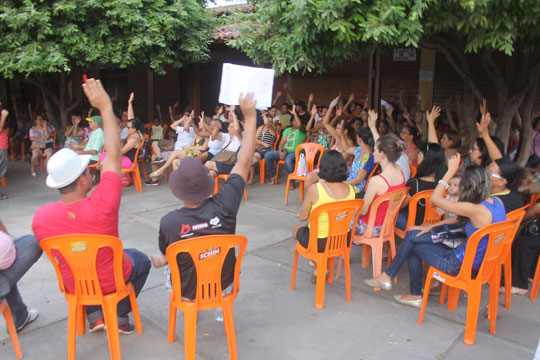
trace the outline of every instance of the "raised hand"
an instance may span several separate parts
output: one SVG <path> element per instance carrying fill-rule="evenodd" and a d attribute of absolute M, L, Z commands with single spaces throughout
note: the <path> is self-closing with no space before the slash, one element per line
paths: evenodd
<path fill-rule="evenodd" d="M 376 123 L 378 118 L 378 114 L 375 110 L 371 109 L 368 112 L 368 126 L 371 128 L 376 128 Z"/>
<path fill-rule="evenodd" d="M 157 104 L 155 107 L 155 108 L 159 113 L 161 109 L 160 108 L 160 104 Z"/>
<path fill-rule="evenodd" d="M 460 155 L 461 154 L 457 153 L 453 155 L 451 155 L 448 159 L 447 165 L 448 167 L 448 173 L 452 174 L 452 176 L 459 170 L 460 164 Z"/>
<path fill-rule="evenodd" d="M 343 106 L 342 105 L 338 105 L 340 106 L 337 106 L 336 111 L 336 116 L 338 117 L 342 115 Z"/>
<path fill-rule="evenodd" d="M 222 105 L 218 107 L 217 114 L 218 117 L 223 113 L 224 109 L 223 105 Z"/>
<path fill-rule="evenodd" d="M 239 105 L 242 112 L 246 120 L 251 118 L 256 119 L 256 100 L 254 100 L 254 92 L 250 92 L 246 94 L 241 93 L 239 99 Z"/>
<path fill-rule="evenodd" d="M 112 104 L 111 100 L 109 96 L 103 87 L 100 80 L 92 79 L 88 79 L 87 82 L 82 85 L 83 90 L 89 101 L 92 106 L 102 111 L 107 110 L 112 108 Z"/>
<path fill-rule="evenodd" d="M 317 107 L 314 103 L 312 106 L 311 113 L 311 115 L 314 116 L 317 114 Z"/>
<path fill-rule="evenodd" d="M 434 105 L 431 112 L 428 110 L 426 110 L 427 119 L 428 123 L 433 124 L 434 124 L 436 117 L 437 119 L 440 115 L 440 107 Z"/>
<path fill-rule="evenodd" d="M 282 94 L 282 92 L 281 91 L 277 91 L 276 96 L 276 98 L 280 98 Z"/>
<path fill-rule="evenodd" d="M 349 96 L 348 101 L 351 102 L 355 99 L 355 97 L 354 93 L 351 93 Z"/>
<path fill-rule="evenodd" d="M 297 105 L 293 104 L 292 109 L 292 114 L 296 114 L 296 106 Z"/>
<path fill-rule="evenodd" d="M 314 94 L 315 93 L 311 92 L 308 97 L 308 103 L 309 103 L 313 102 L 314 98 Z"/>
<path fill-rule="evenodd" d="M 481 118 L 481 122 L 480 123 L 476 123 L 478 133 L 481 137 L 488 136 L 489 136 L 489 125 L 491 122 L 491 117 L 490 113 L 483 113 Z"/>
<path fill-rule="evenodd" d="M 128 102 L 128 103 L 132 103 L 134 99 L 134 92 L 131 92 L 130 95 Z"/>
<path fill-rule="evenodd" d="M 339 96 L 338 96 L 335 98 L 330 102 L 328 112 L 330 112 L 332 108 L 333 109 L 336 106 L 339 100 Z"/>
<path fill-rule="evenodd" d="M 479 108 L 482 115 L 484 116 L 486 114 L 487 108 L 487 101 L 484 97 L 481 104 L 479 104 Z"/>
<path fill-rule="evenodd" d="M 202 111 L 199 117 L 199 121 L 204 121 L 204 113 L 206 112 Z"/>

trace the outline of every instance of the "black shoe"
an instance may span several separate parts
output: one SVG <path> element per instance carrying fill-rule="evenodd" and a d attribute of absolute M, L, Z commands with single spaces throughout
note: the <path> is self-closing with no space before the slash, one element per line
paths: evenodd
<path fill-rule="evenodd" d="M 159 181 L 155 180 L 157 181 L 151 180 L 153 179 L 149 179 L 144 182 L 144 184 L 147 186 L 157 186 L 159 185 Z"/>
<path fill-rule="evenodd" d="M 119 325 L 118 328 L 119 333 L 128 335 L 133 333 L 134 331 L 134 326 L 131 324 L 127 323 L 125 324 Z"/>

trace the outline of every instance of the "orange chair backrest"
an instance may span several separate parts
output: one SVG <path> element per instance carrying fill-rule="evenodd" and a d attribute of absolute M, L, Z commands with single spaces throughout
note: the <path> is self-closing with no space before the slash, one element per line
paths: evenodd
<path fill-rule="evenodd" d="M 409 209 L 408 216 L 407 228 L 410 226 L 414 226 L 418 207 L 423 205 L 425 210 L 424 218 L 422 223 L 428 222 L 429 223 L 436 223 L 441 220 L 441 216 L 437 214 L 437 207 L 433 206 L 430 200 L 431 195 L 433 194 L 434 190 L 424 190 L 426 191 L 421 191 L 412 196 L 410 200 L 408 205 Z M 419 202 L 423 199 L 422 203 Z"/>
<path fill-rule="evenodd" d="M 414 178 L 416 176 L 417 170 L 417 169 L 413 164 L 409 163 L 410 173 L 410 178 Z"/>
<path fill-rule="evenodd" d="M 540 193 L 534 193 L 530 195 L 529 204 L 530 207 L 534 206 L 540 198 Z"/>
<path fill-rule="evenodd" d="M 328 217 L 328 225 L 329 235 L 327 239 L 325 251 L 330 256 L 342 253 L 347 246 L 347 240 L 349 232 L 354 230 L 350 230 L 351 223 L 355 224 L 360 211 L 365 201 L 359 198 L 354 200 L 346 200 L 323 204 L 315 208 L 310 215 L 310 236 L 308 248 L 311 252 L 318 253 L 318 241 L 317 237 L 320 217 L 324 214 Z"/>
<path fill-rule="evenodd" d="M 377 164 L 376 162 L 375 165 L 372 171 L 369 175 L 366 181 L 366 185 L 365 185 L 364 189 L 367 189 L 367 187 L 369 183 L 369 182 L 372 177 L 376 172 L 379 166 L 378 162 Z"/>
<path fill-rule="evenodd" d="M 381 205 L 387 202 L 388 206 L 384 221 L 381 229 L 380 236 L 387 237 L 391 236 L 394 232 L 395 223 L 397 218 L 397 215 L 406 196 L 410 188 L 406 187 L 400 189 L 394 190 L 383 195 L 374 200 L 370 206 L 368 222 L 366 230 L 364 234 L 367 237 L 372 237 L 373 229 L 375 225 L 376 215 L 378 212 Z"/>
<path fill-rule="evenodd" d="M 318 162 L 324 153 L 324 147 L 317 143 L 302 143 L 297 146 L 295 152 L 295 168 L 292 174 L 297 174 L 298 163 L 300 156 L 300 152 L 303 150 L 305 154 L 306 163 L 308 168 L 308 172 L 312 171 L 319 166 L 315 164 L 315 160 L 317 153 L 319 153 Z"/>
<path fill-rule="evenodd" d="M 123 172 L 129 171 L 133 171 L 136 169 L 138 169 L 138 164 L 139 154 L 142 148 L 145 143 L 145 141 L 143 138 L 137 148 L 134 158 L 133 164 L 131 168 L 127 169 L 122 169 Z M 149 135 L 145 135 L 146 138 Z"/>
<path fill-rule="evenodd" d="M 122 242 L 116 237 L 108 235 L 84 234 L 73 234 L 46 238 L 41 241 L 40 245 L 51 261 L 56 271 L 60 289 L 64 294 L 66 292 L 57 257 L 59 253 L 69 266 L 73 275 L 75 287 L 75 293 L 77 297 L 86 299 L 91 303 L 99 303 L 103 295 L 101 289 L 99 282 L 96 265 L 97 254 L 100 249 L 109 248 L 113 251 L 113 259 L 115 286 L 117 291 L 126 289 L 122 270 L 123 250 Z"/>
<path fill-rule="evenodd" d="M 523 217 L 525 216 L 526 210 L 530 205 L 525 205 L 525 206 L 515 210 L 507 214 L 507 220 L 513 221 L 513 231 L 511 235 L 507 238 L 505 238 L 505 242 L 502 256 L 503 260 L 510 254 L 512 245 L 513 242 L 521 224 Z"/>
<path fill-rule="evenodd" d="M 177 263 L 177 255 L 180 253 L 189 253 L 196 269 L 197 284 L 196 299 L 199 309 L 213 308 L 213 305 L 222 301 L 221 274 L 225 258 L 230 249 L 238 248 L 234 273 L 234 288 L 233 293 L 237 293 L 239 289 L 239 279 L 240 267 L 247 243 L 247 237 L 240 235 L 229 235 L 214 235 L 198 237 L 176 242 L 168 246 L 166 250 L 166 254 L 167 260 L 170 265 L 171 277 L 171 281 L 173 289 L 173 297 L 176 299 L 181 299 L 181 275 L 177 266 L 173 265 Z"/>
<path fill-rule="evenodd" d="M 479 243 L 484 236 L 488 236 L 488 243 L 483 260 L 475 280 L 483 283 L 491 277 L 495 271 L 500 271 L 500 259 L 507 241 L 508 237 L 511 237 L 514 231 L 514 227 L 518 220 L 514 219 L 495 223 L 486 226 L 479 229 L 471 235 L 467 241 L 465 253 L 461 269 L 458 275 L 462 279 L 467 280 L 471 280 L 472 268 Z"/>

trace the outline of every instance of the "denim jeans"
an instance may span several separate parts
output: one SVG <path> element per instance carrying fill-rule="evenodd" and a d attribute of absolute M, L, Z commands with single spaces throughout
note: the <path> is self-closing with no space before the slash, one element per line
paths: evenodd
<path fill-rule="evenodd" d="M 404 214 L 400 212 L 398 215 L 395 227 L 401 230 L 405 230 L 405 227 L 406 229 L 408 219 L 407 218 Z"/>
<path fill-rule="evenodd" d="M 266 153 L 264 157 L 267 174 L 270 178 L 276 177 L 276 172 L 275 168 L 274 161 L 280 161 L 279 151 L 271 151 Z M 286 169 L 289 174 L 294 171 L 295 163 L 295 152 L 285 153 L 285 165 Z"/>
<path fill-rule="evenodd" d="M 422 261 L 437 268 L 443 272 L 453 275 L 457 275 L 461 267 L 461 262 L 455 257 L 453 249 L 448 248 L 441 244 L 434 244 L 431 239 L 431 235 L 429 232 L 420 236 L 416 236 L 420 231 L 409 231 L 397 251 L 396 257 L 393 259 L 391 265 L 384 271 L 387 275 L 393 278 L 398 274 L 405 261 L 408 260 L 410 280 L 410 293 L 413 295 L 421 295 L 422 283 Z"/>
<path fill-rule="evenodd" d="M 148 276 L 151 266 L 151 262 L 148 256 L 135 249 L 124 249 L 124 253 L 128 255 L 132 263 L 132 270 L 130 275 L 126 282 L 126 283 L 131 282 L 134 288 L 135 294 L 137 297 L 144 285 Z M 117 310 L 118 323 L 120 326 L 129 322 L 129 314 L 131 311 L 131 307 L 128 296 L 118 303 Z M 104 317 L 101 307 L 98 305 L 86 306 L 87 319 L 90 324 Z"/>
<path fill-rule="evenodd" d="M 16 252 L 16 257 L 14 263 L 8 268 L 4 270 L 0 270 L 0 299 L 5 298 L 9 306 L 14 319 L 16 328 L 20 326 L 27 320 L 28 315 L 27 307 L 23 301 L 16 284 L 37 260 L 41 257 L 42 251 L 35 237 L 31 235 L 27 235 L 15 240 Z"/>

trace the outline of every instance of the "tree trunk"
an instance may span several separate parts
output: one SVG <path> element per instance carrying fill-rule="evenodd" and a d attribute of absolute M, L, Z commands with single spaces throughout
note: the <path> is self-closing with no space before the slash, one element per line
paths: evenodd
<path fill-rule="evenodd" d="M 538 78 L 537 76 L 534 80 L 534 83 L 528 91 L 523 101 L 521 114 L 522 124 L 520 135 L 520 142 L 519 155 L 517 159 L 518 165 L 523 166 L 525 165 L 529 157 L 531 145 L 532 135 L 532 110 L 536 93 Z"/>
<path fill-rule="evenodd" d="M 475 96 L 470 86 L 465 83 L 464 87 L 464 91 L 462 109 L 463 118 L 465 122 L 468 131 L 469 147 L 472 146 L 477 136 L 477 132 L 475 114 L 474 108 Z"/>

